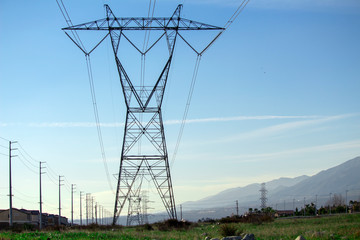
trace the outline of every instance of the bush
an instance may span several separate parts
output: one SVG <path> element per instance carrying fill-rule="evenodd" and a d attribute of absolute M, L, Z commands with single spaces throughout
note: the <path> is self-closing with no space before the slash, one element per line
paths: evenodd
<path fill-rule="evenodd" d="M 153 225 L 151 225 L 147 223 L 147 224 L 137 226 L 136 230 L 137 229 L 139 231 L 150 231 L 154 230 L 152 226 Z"/>
<path fill-rule="evenodd" d="M 250 214 L 246 216 L 238 216 L 226 217 L 219 220 L 221 224 L 222 223 L 249 223 L 256 224 L 258 225 L 263 223 L 264 222 L 270 222 L 274 220 L 274 218 L 272 214 L 266 214 L 262 213 L 260 214 L 256 213 L 254 214 Z"/>
<path fill-rule="evenodd" d="M 243 217 L 241 216 L 228 216 L 224 218 L 222 218 L 219 220 L 221 224 L 222 223 L 236 223 L 243 222 Z"/>
<path fill-rule="evenodd" d="M 189 228 L 191 225 L 191 223 L 186 221 L 185 222 L 181 221 L 179 221 L 176 219 L 170 219 L 162 222 L 160 222 L 153 224 L 159 229 L 157 230 L 164 231 L 168 231 L 176 229 L 178 230 L 189 229 Z"/>
<path fill-rule="evenodd" d="M 237 235 L 237 236 L 242 234 L 243 232 L 243 230 L 237 226 L 233 224 L 223 224 L 222 226 L 221 224 L 219 230 L 221 235 L 225 237 L 228 236 L 233 236 Z"/>

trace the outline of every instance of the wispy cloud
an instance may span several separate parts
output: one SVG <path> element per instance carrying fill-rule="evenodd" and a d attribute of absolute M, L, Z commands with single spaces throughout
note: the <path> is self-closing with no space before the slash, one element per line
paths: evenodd
<path fill-rule="evenodd" d="M 225 122 L 238 121 L 261 120 L 281 120 L 304 119 L 320 119 L 324 117 L 311 115 L 309 116 L 299 116 L 277 115 L 264 115 L 262 116 L 245 116 L 225 117 L 205 118 L 193 119 L 189 119 L 185 121 L 186 124 L 199 123 L 210 123 Z M 23 126 L 43 128 L 91 128 L 97 126 L 95 122 L 53 122 L 31 123 L 6 123 L 0 122 L 0 127 L 19 126 Z M 100 123 L 100 126 L 105 128 L 124 127 L 124 123 L 120 122 L 116 123 L 117 122 L 111 122 L 109 123 Z M 182 120 L 168 120 L 163 122 L 166 125 L 177 125 L 182 123 Z"/>
<path fill-rule="evenodd" d="M 312 154 L 318 152 L 322 152 L 337 151 L 353 149 L 360 149 L 360 140 L 355 140 L 351 141 L 341 142 L 336 143 L 320 145 L 308 147 L 298 148 L 281 151 L 275 152 L 266 153 L 258 154 L 248 154 L 232 156 L 227 156 L 228 159 L 241 159 L 245 162 L 255 162 L 285 158 L 291 156 L 300 155 L 308 153 Z"/>
<path fill-rule="evenodd" d="M 45 122 L 43 123 L 30 123 L 27 125 L 31 127 L 50 128 L 73 128 L 80 127 L 84 128 L 95 127 L 98 125 L 94 122 Z M 111 127 L 109 128 L 116 127 L 123 127 L 124 125 L 124 123 L 100 123 L 99 125 L 102 127 Z"/>
<path fill-rule="evenodd" d="M 189 119 L 184 122 L 187 123 L 201 123 L 220 122 L 241 121 L 248 120 L 265 120 L 294 119 L 315 119 L 320 117 L 318 116 L 296 116 L 276 115 L 264 115 L 262 116 L 246 116 L 226 117 L 209 118 L 193 119 Z M 179 120 L 169 120 L 164 122 L 164 123 L 170 125 L 175 124 L 179 124 L 183 121 Z"/>
<path fill-rule="evenodd" d="M 321 124 L 327 122 L 339 120 L 351 117 L 357 114 L 346 114 L 344 115 L 339 115 L 324 117 L 307 117 L 312 119 L 283 123 L 259 129 L 245 133 L 242 133 L 238 135 L 218 140 L 218 142 L 229 142 L 237 140 L 247 140 L 251 138 L 263 137 L 273 135 L 281 134 L 288 131 L 301 128 L 308 127 Z"/>
<path fill-rule="evenodd" d="M 253 163 L 258 162 L 292 158 L 295 156 L 304 156 L 304 154 L 308 154 L 312 155 L 316 153 L 323 153 L 336 152 L 338 153 L 342 151 L 352 152 L 348 150 L 355 150 L 355 155 L 360 155 L 360 139 L 355 140 L 317 145 L 315 146 L 294 148 L 281 151 L 272 152 L 254 153 L 245 154 L 227 155 L 221 155 L 222 159 L 232 160 L 237 162 L 240 161 L 244 163 Z M 193 153 L 189 156 L 183 155 L 182 158 L 186 160 L 187 159 L 193 159 L 202 160 L 207 162 L 215 160 L 219 160 L 219 156 L 215 154 L 211 153 L 204 153 Z"/>

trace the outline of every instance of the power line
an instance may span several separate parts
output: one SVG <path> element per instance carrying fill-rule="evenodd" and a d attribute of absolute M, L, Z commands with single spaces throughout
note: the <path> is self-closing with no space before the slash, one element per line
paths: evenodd
<path fill-rule="evenodd" d="M 51 177 L 50 176 L 52 175 L 46 174 L 51 182 L 52 182 L 56 185 L 59 183 L 56 183 L 57 180 Z"/>
<path fill-rule="evenodd" d="M 26 160 L 32 167 L 37 168 L 37 166 L 35 165 L 26 158 L 21 151 L 18 151 L 18 152 L 24 160 Z M 19 157 L 20 159 L 20 156 Z"/>
<path fill-rule="evenodd" d="M 47 172 L 51 174 L 49 175 L 51 175 L 56 179 L 58 175 L 49 165 L 50 164 L 46 163 L 46 167 L 49 171 Z"/>
<path fill-rule="evenodd" d="M 104 146 L 102 135 L 100 122 L 97 105 L 96 101 L 96 97 L 94 84 L 92 70 L 90 58 L 90 55 L 85 55 L 86 59 L 88 74 L 90 87 L 92 99 L 94 114 L 96 122 L 98 137 L 103 162 L 108 183 L 110 188 L 115 195 L 115 193 L 111 184 L 109 171 L 108 168 L 107 163 Z"/>
<path fill-rule="evenodd" d="M 143 46 L 143 52 L 147 52 L 145 50 L 147 49 L 150 37 L 150 35 L 151 29 L 147 29 L 145 32 L 145 34 Z M 153 18 L 155 9 L 156 1 L 157 0 L 154 0 L 152 10 L 151 18 Z M 149 1 L 148 18 L 150 17 L 151 5 L 151 0 Z M 152 21 L 150 22 L 150 26 L 151 28 Z"/>
<path fill-rule="evenodd" d="M 97 48 L 100 44 L 109 34 L 108 34 L 89 52 L 87 52 L 80 38 L 75 30 L 70 30 L 74 37 L 75 38 L 72 38 L 65 32 L 72 41 L 84 52 L 86 59 L 87 68 L 88 74 L 91 93 L 92 99 L 95 118 L 97 129 L 99 141 L 101 152 L 102 157 L 108 182 L 111 190 L 114 192 L 114 191 L 111 184 L 110 179 L 106 158 L 104 147 L 101 130 L 100 126 L 101 126 L 96 102 L 96 98 L 94 84 L 91 64 L 90 57 L 90 53 Z M 70 17 L 67 11 L 65 6 L 61 0 L 61 6 L 58 1 L 59 0 L 56 0 L 56 1 L 63 16 L 68 26 L 73 25 Z"/>
<path fill-rule="evenodd" d="M 30 203 L 32 204 L 35 202 L 25 200 L 14 195 L 13 196 L 13 197 L 24 202 Z"/>
<path fill-rule="evenodd" d="M 224 29 L 220 32 L 218 34 L 200 53 L 200 55 L 203 55 L 214 43 L 230 26 L 235 20 L 243 10 L 249 2 L 251 0 L 243 0 L 239 7 L 237 9 L 224 26 Z"/>
<path fill-rule="evenodd" d="M 8 142 L 9 142 L 11 141 L 5 138 L 1 137 L 0 138 L 0 139 L 4 140 Z"/>
<path fill-rule="evenodd" d="M 188 95 L 187 101 L 183 115 L 183 117 L 180 128 L 179 133 L 175 147 L 175 148 L 172 159 L 170 165 L 170 167 L 172 167 L 176 158 L 176 157 L 180 143 L 183 133 L 187 117 L 191 102 L 194 89 L 198 73 L 200 63 L 201 59 L 201 55 L 197 55 L 197 57 L 194 70 L 192 79 Z"/>
<path fill-rule="evenodd" d="M 19 142 L 17 143 L 18 145 L 25 154 L 32 160 L 37 163 L 40 161 L 35 160 L 31 155 L 26 152 L 28 151 L 25 151 L 25 150 Z M 37 167 L 36 165 L 35 167 Z M 30 161 L 29 162 L 30 164 Z"/>
<path fill-rule="evenodd" d="M 13 186 L 13 190 L 22 195 L 25 197 L 35 199 L 37 199 L 37 197 L 28 195 L 23 193 L 24 192 L 16 190 Z"/>
<path fill-rule="evenodd" d="M 219 32 L 217 36 L 200 52 L 197 51 L 191 44 L 187 42 L 183 36 L 179 34 L 179 35 L 182 39 L 197 55 L 197 57 L 193 74 L 192 80 L 189 91 L 187 102 L 185 108 L 181 125 L 179 132 L 178 138 L 176 143 L 175 148 L 171 162 L 170 166 L 172 167 L 174 163 L 182 136 L 184 129 L 188 113 L 190 106 L 193 93 L 196 81 L 200 63 L 201 57 L 209 48 L 236 19 L 248 3 L 251 0 L 243 0 L 239 7 L 237 9 L 225 25 L 223 30 Z"/>
<path fill-rule="evenodd" d="M 67 185 L 71 186 L 71 183 L 67 180 L 66 176 L 64 176 L 65 184 L 69 184 Z"/>
<path fill-rule="evenodd" d="M 60 0 L 61 4 L 61 6 L 58 0 L 56 0 L 58 6 L 69 28 L 72 24 L 73 25 L 70 17 L 62 0 Z M 76 42 L 79 47 L 80 44 L 82 48 L 86 53 L 86 50 L 76 30 L 71 30 L 71 32 L 73 35 Z"/>
<path fill-rule="evenodd" d="M 243 0 L 239 7 L 237 9 L 225 25 L 225 27 L 224 25 L 225 31 L 235 20 L 243 10 L 249 2 L 251 0 Z"/>
<path fill-rule="evenodd" d="M 23 157 L 18 156 L 18 160 L 19 158 L 20 160 L 27 169 L 35 174 L 39 174 L 38 173 L 25 164 L 25 163 L 22 158 Z"/>

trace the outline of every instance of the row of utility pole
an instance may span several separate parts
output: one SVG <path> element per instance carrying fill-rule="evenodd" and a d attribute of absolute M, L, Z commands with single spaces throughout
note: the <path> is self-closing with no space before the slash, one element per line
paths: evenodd
<path fill-rule="evenodd" d="M 91 208 L 86 201 L 86 224 L 90 223 L 88 218 L 90 210 L 92 215 L 92 219 L 91 223 L 106 225 L 111 223 L 111 213 L 102 206 L 95 202 L 95 223 L 94 220 L 94 204 L 93 206 L 94 197 L 91 197 Z M 12 159 L 18 156 L 13 154 L 14 151 L 19 149 L 12 147 L 18 142 L 14 141 L 9 141 L 9 226 L 13 228 L 13 208 L 12 199 L 13 195 L 12 190 Z M 44 170 L 46 168 L 43 164 L 47 163 L 39 161 L 39 165 L 39 219 L 39 229 L 43 229 L 42 203 L 43 205 L 42 196 L 42 175 L 46 173 Z M 61 188 L 64 184 L 64 176 L 59 175 L 59 181 L 58 185 L 59 189 L 59 204 L 58 211 L 59 209 L 58 220 L 58 224 L 61 225 Z M 71 184 L 71 225 L 74 225 L 74 210 L 73 206 L 74 198 L 74 192 L 76 192 L 76 184 Z M 83 225 L 82 218 L 82 201 L 84 192 L 80 191 L 80 225 Z M 87 192 L 86 197 L 91 196 L 91 194 Z"/>

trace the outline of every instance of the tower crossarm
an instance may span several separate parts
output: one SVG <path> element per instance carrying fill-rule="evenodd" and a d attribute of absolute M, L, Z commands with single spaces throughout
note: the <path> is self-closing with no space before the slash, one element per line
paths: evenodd
<path fill-rule="evenodd" d="M 106 31 L 117 30 L 174 30 L 182 31 L 187 30 L 224 30 L 224 28 L 211 25 L 187 19 L 183 18 L 175 17 L 154 17 L 150 18 L 146 17 L 126 17 L 120 18 L 114 17 L 108 18 L 110 17 L 101 19 L 85 23 L 63 28 L 63 30 L 102 30 Z M 177 23 L 179 20 L 179 24 Z"/>

